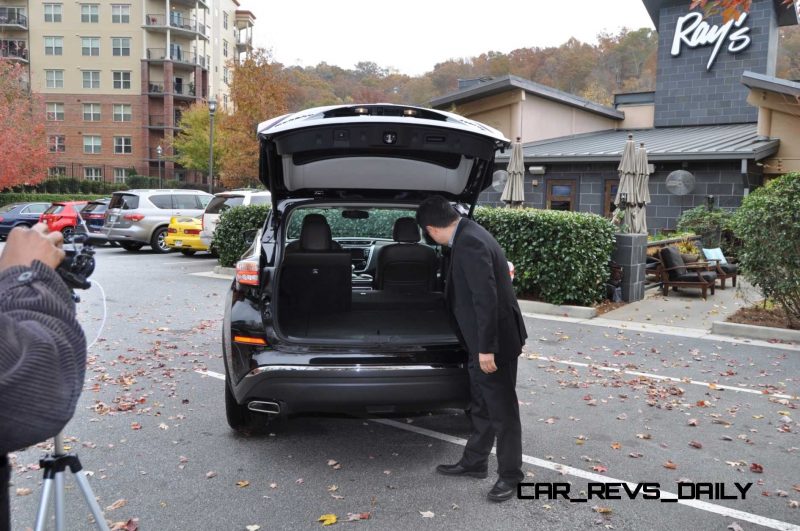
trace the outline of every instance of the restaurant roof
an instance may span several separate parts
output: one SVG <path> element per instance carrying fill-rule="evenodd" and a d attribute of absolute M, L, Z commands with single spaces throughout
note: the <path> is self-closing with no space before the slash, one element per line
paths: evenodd
<path fill-rule="evenodd" d="M 649 161 L 728 160 L 739 160 L 744 159 L 761 160 L 777 152 L 781 140 L 758 138 L 756 123 L 681 127 L 665 127 L 646 129 L 627 129 L 611 130 L 561 137 L 524 144 L 523 149 L 525 162 L 611 162 L 618 161 L 622 153 L 628 134 L 632 134 L 636 143 L 644 142 Z M 508 159 L 510 151 L 497 155 L 498 163 Z"/>
<path fill-rule="evenodd" d="M 793 81 L 785 79 L 749 71 L 745 71 L 742 75 L 741 82 L 750 89 L 762 89 L 794 97 L 796 104 L 800 105 L 800 82 Z"/>

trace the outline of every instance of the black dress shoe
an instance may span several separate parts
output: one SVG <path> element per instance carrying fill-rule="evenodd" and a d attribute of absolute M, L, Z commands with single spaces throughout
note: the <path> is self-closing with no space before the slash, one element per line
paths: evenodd
<path fill-rule="evenodd" d="M 442 464 L 437 466 L 436 470 L 441 474 L 452 476 L 465 476 L 483 479 L 488 476 L 488 469 L 475 469 L 463 467 L 459 462 L 455 464 L 451 465 Z"/>
<path fill-rule="evenodd" d="M 517 483 L 499 479 L 487 495 L 488 499 L 495 502 L 500 502 L 505 501 L 513 497 L 517 490 Z"/>

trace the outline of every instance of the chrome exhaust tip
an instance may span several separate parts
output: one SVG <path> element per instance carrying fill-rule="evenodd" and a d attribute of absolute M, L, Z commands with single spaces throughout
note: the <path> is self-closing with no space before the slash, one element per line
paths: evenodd
<path fill-rule="evenodd" d="M 263 401 L 250 401 L 247 406 L 248 410 L 259 413 L 271 415 L 280 415 L 281 411 L 281 408 L 279 404 L 275 402 Z"/>

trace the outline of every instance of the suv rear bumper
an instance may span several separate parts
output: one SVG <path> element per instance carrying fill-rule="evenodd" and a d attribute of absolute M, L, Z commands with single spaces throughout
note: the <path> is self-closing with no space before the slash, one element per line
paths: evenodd
<path fill-rule="evenodd" d="M 243 404 L 255 400 L 264 400 L 280 402 L 287 413 L 321 412 L 380 413 L 446 408 L 465 408 L 469 402 L 469 379 L 466 367 L 419 365 L 385 365 L 372 367 L 363 365 L 263 365 L 249 372 L 232 390 L 239 403 Z"/>
<path fill-rule="evenodd" d="M 129 241 L 147 244 L 150 242 L 151 232 L 149 228 L 138 225 L 132 225 L 131 227 L 125 228 L 113 228 L 107 229 L 107 240 L 110 241 L 122 242 Z"/>

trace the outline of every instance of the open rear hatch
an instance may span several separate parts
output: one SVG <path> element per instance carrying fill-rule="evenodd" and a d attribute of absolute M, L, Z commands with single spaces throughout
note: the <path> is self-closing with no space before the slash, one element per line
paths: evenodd
<path fill-rule="evenodd" d="M 451 113 L 422 108 L 385 104 L 321 107 L 279 117 L 260 124 L 258 131 L 261 147 L 260 180 L 271 191 L 274 210 L 282 200 L 292 198 L 315 198 L 405 200 L 421 199 L 430 194 L 440 194 L 452 200 L 472 207 L 481 192 L 491 184 L 495 152 L 508 146 L 509 141 L 497 130 Z"/>

